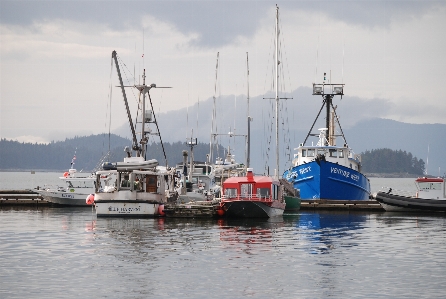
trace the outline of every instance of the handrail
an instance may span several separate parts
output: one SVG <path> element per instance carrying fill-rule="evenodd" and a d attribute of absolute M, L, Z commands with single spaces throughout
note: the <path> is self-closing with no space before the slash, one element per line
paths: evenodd
<path fill-rule="evenodd" d="M 270 201 L 273 199 L 272 196 L 257 196 L 257 194 L 248 194 L 244 195 L 238 195 L 234 196 L 230 195 L 222 195 L 221 199 L 224 200 L 238 200 L 236 201 L 246 200 L 265 201 Z"/>

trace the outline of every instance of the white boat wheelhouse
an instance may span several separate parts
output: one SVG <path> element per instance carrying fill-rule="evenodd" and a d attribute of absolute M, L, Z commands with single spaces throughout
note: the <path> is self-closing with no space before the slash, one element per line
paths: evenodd
<path fill-rule="evenodd" d="M 296 166 L 312 162 L 317 159 L 321 159 L 326 161 L 344 166 L 355 170 L 360 172 L 361 159 L 360 155 L 356 155 L 345 143 L 342 147 L 335 145 L 335 142 L 331 142 L 332 145 L 328 145 L 330 144 L 325 135 L 327 130 L 326 128 L 319 128 L 319 140 L 316 145 L 306 146 L 302 144 L 297 148 L 293 149 L 298 152 L 294 154 L 294 158 L 292 162 L 293 166 Z"/>

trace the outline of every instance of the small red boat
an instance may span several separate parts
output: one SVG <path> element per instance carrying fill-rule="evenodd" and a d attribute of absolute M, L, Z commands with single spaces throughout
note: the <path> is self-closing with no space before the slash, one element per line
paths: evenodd
<path fill-rule="evenodd" d="M 232 177 L 225 180 L 223 184 L 223 188 L 222 197 L 220 205 L 220 213 L 227 217 L 250 218 L 266 218 L 283 215 L 285 208 L 285 203 L 283 195 L 283 186 L 281 186 L 278 179 L 274 179 L 269 176 L 254 176 L 252 168 L 247 168 L 247 176 L 239 177 Z"/>

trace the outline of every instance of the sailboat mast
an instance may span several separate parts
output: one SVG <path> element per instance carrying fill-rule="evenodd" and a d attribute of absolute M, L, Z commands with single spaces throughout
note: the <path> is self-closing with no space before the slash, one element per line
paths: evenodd
<path fill-rule="evenodd" d="M 142 117 L 141 126 L 142 124 L 141 131 L 141 141 L 143 141 L 145 137 L 145 119 L 146 121 L 145 112 L 145 98 L 146 90 L 145 77 L 146 79 L 145 72 L 145 68 L 143 71 L 143 92 L 142 109 L 141 107 L 142 112 L 141 119 Z M 146 144 L 144 143 L 142 143 L 141 154 L 142 157 L 145 157 Z"/>
<path fill-rule="evenodd" d="M 216 128 L 216 100 L 217 86 L 218 72 L 219 56 L 219 52 L 217 52 L 216 68 L 215 75 L 214 95 L 213 100 L 213 109 L 212 116 L 211 133 L 210 150 L 209 157 L 210 161 L 213 161 L 213 155 L 212 157 L 213 149 L 213 143 L 214 133 L 213 128 L 214 130 L 214 123 Z"/>
<path fill-rule="evenodd" d="M 280 175 L 279 174 L 279 121 L 278 116 L 279 94 L 278 88 L 279 82 L 279 74 L 278 70 L 280 62 L 278 57 L 279 51 L 278 43 L 279 41 L 279 8 L 276 4 L 276 47 L 275 51 L 276 61 L 275 72 L 276 70 L 276 85 L 275 83 L 276 91 L 275 99 L 276 101 L 276 111 L 275 115 L 276 119 L 276 176 Z"/>
<path fill-rule="evenodd" d="M 247 56 L 247 107 L 248 105 L 247 113 L 248 118 L 248 123 L 247 146 L 247 150 L 246 167 L 249 168 L 250 166 L 250 125 L 251 119 L 249 111 L 249 68 L 248 56 L 248 52 L 246 52 Z"/>

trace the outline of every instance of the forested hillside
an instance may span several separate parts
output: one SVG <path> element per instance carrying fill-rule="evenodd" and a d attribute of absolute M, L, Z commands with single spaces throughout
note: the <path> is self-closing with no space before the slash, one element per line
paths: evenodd
<path fill-rule="evenodd" d="M 111 154 L 108 161 L 113 162 L 122 161 L 125 156 L 124 147 L 127 146 L 131 147 L 132 141 L 113 134 L 102 134 L 85 137 L 77 137 L 63 141 L 48 143 L 50 144 L 24 143 L 2 139 L 0 141 L 0 170 L 51 170 L 64 171 L 71 167 L 71 162 L 74 156 L 76 156 L 74 168 L 80 171 L 87 172 L 95 170 L 100 164 L 102 157 L 110 150 Z M 182 161 L 182 150 L 190 150 L 185 142 L 176 142 L 174 143 L 164 143 L 164 147 L 167 158 L 167 162 L 170 167 Z M 157 159 L 160 165 L 166 165 L 161 145 L 160 143 L 151 143 L 147 149 L 147 159 Z M 194 154 L 195 160 L 205 161 L 206 156 L 209 152 L 209 144 L 199 143 L 194 149 Z M 219 146 L 219 155 L 222 156 L 224 149 Z"/>
<path fill-rule="evenodd" d="M 376 149 L 369 151 L 368 150 L 361 154 L 362 162 L 363 166 L 362 170 L 366 173 L 405 173 L 410 174 L 423 175 L 425 170 L 425 164 L 423 160 L 413 156 L 410 152 L 399 150 L 393 150 L 386 148 Z"/>

